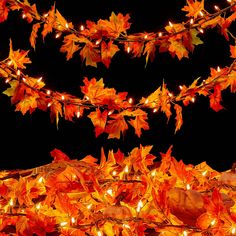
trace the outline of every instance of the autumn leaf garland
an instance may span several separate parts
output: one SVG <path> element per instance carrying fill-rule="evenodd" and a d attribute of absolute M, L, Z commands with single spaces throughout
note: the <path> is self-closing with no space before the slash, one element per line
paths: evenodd
<path fill-rule="evenodd" d="M 191 85 L 187 86 L 183 85 L 179 86 L 180 92 L 175 95 L 169 91 L 165 82 L 152 93 L 146 97 L 142 97 L 137 104 L 133 104 L 132 98 L 129 97 L 127 92 L 118 92 L 113 88 L 106 88 L 102 78 L 100 80 L 84 78 L 83 83 L 85 84 L 81 88 L 81 92 L 85 95 L 82 99 L 66 93 L 61 93 L 44 88 L 45 84 L 41 78 L 34 78 L 24 74 L 20 69 L 24 69 L 26 64 L 31 62 L 27 55 L 28 51 L 20 50 L 14 51 L 12 47 L 12 43 L 10 40 L 10 50 L 9 57 L 0 63 L 0 75 L 10 87 L 6 89 L 3 93 L 12 98 L 10 102 L 16 106 L 16 111 L 20 111 L 24 116 L 27 112 L 31 113 L 37 109 L 50 112 L 51 122 L 56 121 L 57 127 L 60 118 L 64 117 L 67 121 L 73 121 L 79 117 L 86 116 L 90 119 L 95 128 L 95 137 L 107 132 L 109 138 L 115 138 L 119 139 L 128 130 L 129 126 L 133 127 L 136 134 L 139 138 L 144 130 L 149 130 L 148 117 L 147 109 L 155 113 L 162 112 L 166 115 L 168 121 L 174 112 L 176 121 L 175 132 L 180 129 L 183 123 L 182 112 L 182 105 L 186 106 L 194 102 L 197 96 L 201 95 L 209 97 L 209 103 L 211 108 L 216 111 L 223 110 L 221 92 L 229 87 L 232 93 L 236 91 L 236 81 L 235 60 L 230 67 L 211 69 L 211 73 L 209 77 L 201 82 L 197 79 L 193 81 Z M 231 57 L 235 59 L 235 46 L 231 46 Z"/>
<path fill-rule="evenodd" d="M 1 1 L 2 6 L 0 12 L 0 22 L 6 21 L 9 13 L 7 12 L 17 10 L 22 12 L 22 18 L 33 24 L 30 39 L 31 46 L 35 49 L 37 36 L 41 33 L 43 41 L 49 33 L 55 33 L 55 38 L 63 37 L 62 44 L 60 51 L 66 54 L 66 59 L 70 60 L 77 51 L 84 62 L 86 66 L 91 66 L 96 67 L 98 63 L 103 63 L 107 68 L 110 66 L 111 60 L 117 52 L 121 50 L 120 44 L 125 51 L 134 57 L 146 56 L 146 62 L 154 60 L 156 53 L 169 52 L 173 57 L 177 56 L 180 59 L 188 57 L 190 52 L 193 52 L 195 46 L 204 43 L 199 37 L 205 30 L 217 27 L 222 35 L 228 40 L 230 37 L 235 38 L 230 31 L 230 25 L 236 20 L 235 1 L 229 1 L 230 6 L 221 9 L 217 8 L 217 12 L 211 13 L 207 12 L 204 6 L 204 0 L 199 2 L 191 0 L 187 1 L 187 5 L 182 8 L 188 18 L 185 23 L 170 23 L 158 32 L 128 34 L 131 24 L 129 21 L 130 17 L 128 14 L 124 15 L 121 13 L 116 14 L 112 12 L 108 20 L 101 19 L 96 22 L 88 21 L 78 29 L 64 18 L 54 4 L 48 12 L 41 15 L 38 12 L 35 4 L 31 5 L 27 0 L 19 1 L 13 0 Z"/>

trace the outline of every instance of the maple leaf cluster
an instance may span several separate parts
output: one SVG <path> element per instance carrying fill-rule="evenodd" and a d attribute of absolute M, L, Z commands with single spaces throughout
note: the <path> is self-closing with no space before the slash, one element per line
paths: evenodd
<path fill-rule="evenodd" d="M 186 5 L 181 9 L 187 13 L 185 16 L 189 18 L 183 23 L 169 23 L 161 32 L 147 32 L 131 34 L 127 33 L 131 26 L 129 14 L 124 15 L 121 13 L 116 14 L 113 12 L 108 20 L 99 19 L 96 23 L 88 20 L 78 29 L 74 27 L 73 23 L 68 23 L 64 16 L 53 5 L 48 12 L 41 15 L 38 12 L 35 4 L 31 5 L 27 0 L 20 1 L 10 0 L 1 1 L 0 16 L 0 22 L 5 21 L 8 16 L 8 12 L 17 10 L 22 12 L 22 18 L 33 24 L 30 39 L 31 46 L 35 49 L 37 37 L 40 31 L 43 39 L 50 33 L 55 33 L 56 38 L 63 36 L 63 42 L 60 51 L 66 54 L 66 60 L 71 59 L 76 52 L 79 51 L 80 56 L 87 66 L 92 66 L 96 67 L 98 63 L 102 63 L 108 68 L 114 55 L 122 48 L 133 57 L 137 57 L 146 56 L 146 63 L 150 58 L 151 62 L 155 57 L 157 50 L 161 53 L 168 52 L 174 57 L 176 56 L 180 59 L 189 56 L 189 52 L 193 52 L 194 47 L 204 42 L 197 36 L 203 33 L 207 29 L 218 28 L 222 35 L 228 40 L 233 35 L 230 31 L 231 23 L 236 20 L 235 5 L 236 4 L 233 0 L 230 6 L 213 13 L 208 13 L 204 7 L 204 0 L 198 1 L 188 0 Z"/>
<path fill-rule="evenodd" d="M 150 153 L 152 146 L 141 146 L 133 149 L 127 156 L 119 150 L 117 152 L 109 151 L 107 157 L 102 148 L 99 164 L 97 159 L 89 155 L 80 160 L 72 160 L 64 153 L 56 148 L 50 152 L 54 162 L 47 165 L 28 170 L 12 171 L 0 171 L 0 230 L 2 236 L 11 234 L 24 235 L 111 235 L 176 235 L 231 235 L 235 230 L 236 223 L 235 202 L 236 175 L 234 171 L 221 173 L 212 169 L 204 162 L 195 166 L 178 161 L 172 156 L 172 146 L 158 158 Z"/>

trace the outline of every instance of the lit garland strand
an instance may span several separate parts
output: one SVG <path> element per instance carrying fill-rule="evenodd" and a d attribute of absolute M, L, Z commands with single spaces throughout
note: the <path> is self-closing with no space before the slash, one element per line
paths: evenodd
<path fill-rule="evenodd" d="M 175 39 L 175 36 L 179 34 L 184 34 L 189 31 L 189 40 L 195 35 L 195 36 L 199 33 L 204 33 L 204 31 L 207 27 L 212 28 L 218 25 L 212 21 L 218 17 L 234 8 L 236 4 L 235 1 L 227 2 L 231 5 L 220 10 L 220 7 L 214 6 L 215 12 L 211 14 L 204 10 L 200 11 L 197 18 L 192 18 L 181 24 L 177 23 L 175 24 L 169 21 L 169 25 L 157 33 L 136 33 L 128 36 L 126 32 L 118 32 L 115 36 L 111 33 L 107 32 L 106 36 L 102 35 L 102 33 L 98 33 L 101 27 L 99 25 L 95 26 L 92 33 L 89 28 L 81 25 L 77 31 L 74 27 L 72 23 L 68 23 L 60 13 L 55 9 L 50 11 L 44 15 L 40 15 L 33 7 L 18 0 L 12 0 L 8 2 L 13 9 L 22 9 L 23 13 L 21 17 L 31 22 L 34 19 L 38 21 L 37 25 L 39 28 L 41 23 L 48 24 L 55 30 L 55 38 L 58 38 L 65 34 L 64 41 L 65 45 L 69 43 L 74 46 L 75 50 L 71 55 L 64 45 L 62 47 L 59 51 L 67 53 L 67 60 L 71 58 L 78 49 L 76 45 L 79 44 L 86 44 L 93 45 L 96 50 L 99 50 L 100 45 L 108 47 L 108 44 L 104 43 L 107 41 L 113 42 L 117 41 L 125 44 L 125 49 L 127 53 L 133 53 L 134 56 L 138 56 L 147 53 L 146 60 L 152 52 L 143 46 L 150 43 L 154 46 L 152 47 L 161 46 L 165 41 L 169 46 L 166 48 L 168 52 L 170 46 L 169 40 L 175 41 L 185 51 L 184 53 L 178 52 L 177 48 L 173 51 L 170 50 L 172 54 L 175 53 L 179 59 L 188 55 L 187 51 L 192 51 L 194 46 L 199 44 L 192 45 L 189 49 L 187 45 L 182 45 L 182 40 Z M 227 29 L 227 37 L 230 36 L 235 39 L 235 36 Z M 32 45 L 35 48 L 35 38 L 30 40 Z M 134 47 L 135 42 L 140 44 L 140 49 L 137 53 L 137 43 Z M 101 61 L 108 67 L 109 67 L 110 62 Z M 47 30 L 44 30 L 43 38 L 48 34 Z M 90 65 L 94 66 L 97 62 L 92 62 Z M 83 61 L 87 56 L 82 56 Z M 27 8 L 27 14 L 23 11 Z M 103 26 L 103 30 L 105 30 L 105 26 Z M 197 30 L 195 31 L 190 32 L 192 30 Z M 116 47 L 113 43 L 112 45 Z M 108 59 L 110 60 L 112 56 Z"/>
<path fill-rule="evenodd" d="M 16 231 L 21 229 L 16 226 L 16 221 L 20 222 L 29 217 L 32 219 L 30 225 L 27 220 L 24 227 L 29 231 L 36 218 L 38 222 L 44 221 L 44 224 L 34 225 L 33 230 L 38 227 L 46 232 L 52 232 L 51 230 L 59 232 L 76 231 L 90 234 L 95 231 L 102 235 L 106 234 L 106 227 L 117 227 L 123 230 L 128 230 L 134 234 L 136 224 L 144 227 L 146 231 L 155 229 L 158 233 L 165 232 L 174 232 L 184 236 L 191 235 L 191 233 L 208 233 L 209 235 L 217 229 L 221 214 L 222 207 L 218 208 L 218 218 L 211 218 L 208 228 L 201 228 L 201 224 L 197 226 L 180 223 L 169 214 L 166 220 L 161 211 L 162 201 L 153 192 L 164 192 L 168 193 L 161 180 L 166 174 L 164 159 L 157 168 L 155 164 L 155 156 L 153 156 L 150 164 L 150 157 L 148 157 L 149 163 L 135 171 L 134 167 L 139 159 L 139 153 L 135 158 L 134 153 L 124 157 L 122 162 L 110 164 L 109 159 L 98 164 L 86 162 L 86 158 L 81 160 L 66 160 L 55 161 L 50 164 L 28 170 L 14 171 L 6 171 L 0 172 L 0 184 L 2 197 L 0 203 L 0 218 L 1 220 L 0 233 L 8 233 L 8 228 L 4 227 L 5 221 L 12 226 L 11 230 Z M 215 191 L 214 194 L 219 194 L 221 190 L 229 196 L 233 196 L 236 186 L 226 187 L 224 183 L 221 183 L 219 173 L 209 168 L 206 164 L 197 166 L 187 165 L 179 163 L 186 170 L 194 177 L 191 183 L 199 192 L 205 192 L 209 196 L 210 192 Z M 173 166 L 172 171 L 168 169 L 169 183 L 172 190 L 177 191 L 174 195 L 168 195 L 168 201 L 180 193 L 174 188 L 179 189 L 184 192 L 188 191 L 185 186 L 182 180 L 183 176 L 175 172 Z M 226 223 L 221 227 L 227 235 L 235 234 L 235 223 L 230 218 L 226 218 L 226 212 L 222 209 L 222 222 Z M 127 172 L 126 163 L 132 161 L 134 161 Z M 171 165 L 175 165 L 179 165 L 177 161 L 172 157 Z M 145 147 L 140 147 L 140 152 L 147 151 Z M 203 175 L 207 170 L 212 177 Z M 133 201 L 127 202 L 131 194 Z M 138 173 L 141 180 L 135 180 Z M 120 178 L 122 172 L 127 175 Z M 166 207 L 171 207 L 170 201 Z M 51 228 L 46 222 L 51 222 Z M 227 199 L 225 204 L 230 204 Z M 143 163 L 145 163 L 145 157 L 143 157 Z M 156 210 L 160 215 L 156 216 Z M 10 221 L 6 221 L 9 219 L 17 219 Z M 135 154 L 139 149 L 135 149 Z M 161 205 L 155 205 L 156 202 Z M 175 182 L 171 181 L 176 178 Z M 62 154 L 58 151 L 58 155 Z M 151 174 L 155 171 L 155 175 Z M 28 186 L 26 190 L 24 186 Z M 127 189 L 125 185 L 129 186 Z"/>
<path fill-rule="evenodd" d="M 134 104 L 133 98 L 129 97 L 125 100 L 115 101 L 120 99 L 117 94 L 113 94 L 114 99 L 112 108 L 107 105 L 101 98 L 91 97 L 89 93 L 84 92 L 84 98 L 79 98 L 66 93 L 61 93 L 44 88 L 43 77 L 37 78 L 37 79 L 26 75 L 18 69 L 14 69 L 10 60 L 6 59 L 0 63 L 1 74 L 6 83 L 10 85 L 13 80 L 20 82 L 18 86 L 21 84 L 30 89 L 31 93 L 25 94 L 20 97 L 22 101 L 28 97 L 38 97 L 40 104 L 45 104 L 42 110 L 46 110 L 49 109 L 51 113 L 55 114 L 60 113 L 60 116 L 63 116 L 63 111 L 65 120 L 72 120 L 72 118 L 79 118 L 83 116 L 84 110 L 107 111 L 107 119 L 114 117 L 114 115 L 119 114 L 127 116 L 145 115 L 144 110 L 148 109 L 153 111 L 155 113 L 161 110 L 166 113 L 167 117 L 170 116 L 171 105 L 174 105 L 179 121 L 176 127 L 176 130 L 180 129 L 182 120 L 182 109 L 179 103 L 182 102 L 185 106 L 195 102 L 197 95 L 203 94 L 210 97 L 210 107 L 217 111 L 221 108 L 220 99 L 216 103 L 214 95 L 218 98 L 221 91 L 231 86 L 231 92 L 234 92 L 234 84 L 235 60 L 230 67 L 221 69 L 218 66 L 216 70 L 213 69 L 210 77 L 202 81 L 199 85 L 197 84 L 199 79 L 195 80 L 189 87 L 182 85 L 178 86 L 180 91 L 179 94 L 175 95 L 168 90 L 164 84 L 146 98 L 142 98 L 138 103 Z M 28 111 L 32 112 L 36 108 L 35 103 L 32 110 L 30 106 L 26 107 L 18 105 L 21 102 L 18 95 L 18 100 L 15 104 L 18 110 L 24 114 Z M 110 99 L 110 94 L 106 99 L 106 88 L 102 87 L 100 89 L 104 96 L 104 100 Z M 14 96 L 12 93 L 8 94 L 6 89 L 5 93 L 9 96 Z M 57 110 L 59 105 L 60 111 Z M 68 113 L 66 109 L 70 109 Z M 86 83 L 89 83 L 88 79 Z"/>

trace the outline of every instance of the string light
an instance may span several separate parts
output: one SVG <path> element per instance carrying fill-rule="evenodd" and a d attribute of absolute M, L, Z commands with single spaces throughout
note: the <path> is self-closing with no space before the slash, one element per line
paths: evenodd
<path fill-rule="evenodd" d="M 102 232 L 100 231 L 98 231 L 97 234 L 97 236 L 102 236 Z"/>
<path fill-rule="evenodd" d="M 191 99 L 192 104 L 193 103 L 195 102 L 195 98 L 193 96 Z"/>
<path fill-rule="evenodd" d="M 17 74 L 16 72 L 17 76 L 20 76 L 21 72 L 20 70 L 17 70 Z"/>
<path fill-rule="evenodd" d="M 106 192 L 111 196 L 113 195 L 113 190 L 112 189 L 108 189 Z"/>
<path fill-rule="evenodd" d="M 8 77 L 5 81 L 5 83 L 8 83 L 10 80 Z"/>
<path fill-rule="evenodd" d="M 68 30 L 69 27 L 69 24 L 67 23 L 66 22 L 65 26 Z"/>
<path fill-rule="evenodd" d="M 184 232 L 183 230 L 183 236 L 187 236 L 188 234 L 189 233 L 185 230 Z"/>
<path fill-rule="evenodd" d="M 183 88 L 183 86 L 179 85 L 179 89 L 182 90 Z"/>
<path fill-rule="evenodd" d="M 44 178 L 42 176 L 38 179 L 38 183 L 43 183 L 44 182 Z"/>
<path fill-rule="evenodd" d="M 87 209 L 89 209 L 89 211 L 92 207 L 92 204 L 88 204 L 90 205 L 87 205 Z"/>
<path fill-rule="evenodd" d="M 148 36 L 147 33 L 144 37 L 145 41 L 148 37 Z"/>
<path fill-rule="evenodd" d="M 200 10 L 199 14 L 202 18 L 204 15 L 205 14 L 201 11 Z"/>
<path fill-rule="evenodd" d="M 232 227 L 231 232 L 233 234 L 235 234 L 236 232 L 236 227 Z"/>
<path fill-rule="evenodd" d="M 81 32 L 82 31 L 85 29 L 83 25 L 81 25 L 80 28 Z"/>
<path fill-rule="evenodd" d="M 81 115 L 80 111 L 79 110 L 76 114 L 76 116 L 78 119 Z"/>
<path fill-rule="evenodd" d="M 145 101 L 145 104 L 148 104 L 149 100 L 147 98 Z"/>
<path fill-rule="evenodd" d="M 123 224 L 123 227 L 126 228 L 130 229 L 130 226 L 126 224 Z"/>
<path fill-rule="evenodd" d="M 169 21 L 169 26 L 172 27 L 173 27 L 173 23 L 172 25 L 171 21 Z"/>
<path fill-rule="evenodd" d="M 204 32 L 205 31 L 201 28 L 200 27 L 199 32 L 203 34 Z"/>
<path fill-rule="evenodd" d="M 219 11 L 220 10 L 218 6 L 216 5 L 214 6 L 215 10 Z"/>
<path fill-rule="evenodd" d="M 45 18 L 48 17 L 48 13 L 47 13 L 43 15 Z"/>
<path fill-rule="evenodd" d="M 51 93 L 50 89 L 49 91 L 48 89 L 46 92 L 47 95 L 50 95 Z"/>
<path fill-rule="evenodd" d="M 217 72 L 221 72 L 221 70 L 219 66 L 217 68 Z"/>
<path fill-rule="evenodd" d="M 191 188 L 190 184 L 187 184 L 186 187 L 187 190 L 190 190 Z"/>
<path fill-rule="evenodd" d="M 206 169 L 203 173 L 202 171 L 202 176 L 206 176 L 206 175 L 208 171 Z"/>
<path fill-rule="evenodd" d="M 161 33 L 160 31 L 158 34 L 159 37 L 162 37 L 163 35 L 162 31 Z"/>
<path fill-rule="evenodd" d="M 71 223 L 74 224 L 76 223 L 76 221 L 75 217 L 71 217 Z"/>
<path fill-rule="evenodd" d="M 57 33 L 55 36 L 56 39 L 60 37 L 61 35 L 61 33 Z"/>
<path fill-rule="evenodd" d="M 131 104 L 133 103 L 133 99 L 131 98 L 129 98 L 128 103 Z"/>
<path fill-rule="evenodd" d="M 193 18 L 190 19 L 190 24 L 193 24 L 194 22 Z"/>
<path fill-rule="evenodd" d="M 14 202 L 12 198 L 11 198 L 9 202 L 9 206 L 11 206 L 11 208 L 14 204 Z"/>
<path fill-rule="evenodd" d="M 63 94 L 61 97 L 61 100 L 65 100 L 65 96 Z"/>
<path fill-rule="evenodd" d="M 39 84 L 42 80 L 42 77 L 40 77 L 37 81 Z"/>
<path fill-rule="evenodd" d="M 110 116 L 112 113 L 113 115 L 113 112 L 115 111 L 111 110 L 108 112 L 108 116 Z"/>
<path fill-rule="evenodd" d="M 124 169 L 124 172 L 127 173 L 129 172 L 129 167 L 126 165 Z"/>
<path fill-rule="evenodd" d="M 38 211 L 41 207 L 41 203 L 37 203 L 39 204 L 36 204 L 36 208 Z"/>
<path fill-rule="evenodd" d="M 60 225 L 62 227 L 66 226 L 68 223 L 69 222 L 61 222 Z"/>
<path fill-rule="evenodd" d="M 23 82 L 26 82 L 26 79 L 24 77 L 22 78 Z"/>
<path fill-rule="evenodd" d="M 47 106 L 48 107 L 50 107 L 52 104 L 52 102 L 49 102 Z"/>
<path fill-rule="evenodd" d="M 227 0 L 227 2 L 232 3 L 232 0 Z"/>
<path fill-rule="evenodd" d="M 25 19 L 26 18 L 26 14 L 22 14 L 22 18 Z"/>
<path fill-rule="evenodd" d="M 131 50 L 129 45 L 127 48 L 127 53 L 130 53 L 130 49 Z"/>
<path fill-rule="evenodd" d="M 117 171 L 113 170 L 115 171 L 112 171 L 112 175 L 115 176 L 117 175 Z"/>
<path fill-rule="evenodd" d="M 152 172 L 151 170 L 151 175 L 153 178 L 156 174 L 156 170 L 155 168 Z"/>
<path fill-rule="evenodd" d="M 9 66 L 11 66 L 13 63 L 11 59 L 7 64 Z"/>
<path fill-rule="evenodd" d="M 140 211 L 143 206 L 143 204 L 141 200 L 138 202 L 138 203 L 136 211 L 139 212 L 140 212 Z"/>
<path fill-rule="evenodd" d="M 155 113 L 159 110 L 156 108 L 155 108 L 153 109 L 153 113 Z"/>
<path fill-rule="evenodd" d="M 216 224 L 216 219 L 213 219 L 210 224 L 213 226 Z"/>
<path fill-rule="evenodd" d="M 169 97 L 173 97 L 173 94 L 169 92 L 168 95 Z"/>

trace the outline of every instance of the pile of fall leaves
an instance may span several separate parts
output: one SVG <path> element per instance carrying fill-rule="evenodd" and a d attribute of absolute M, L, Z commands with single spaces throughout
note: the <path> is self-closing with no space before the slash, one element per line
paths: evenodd
<path fill-rule="evenodd" d="M 0 171 L 0 235 L 92 235 L 103 236 L 162 235 L 166 236 L 183 235 L 203 236 L 208 235 L 223 236 L 236 234 L 236 178 L 235 167 L 222 173 L 213 170 L 205 162 L 195 166 L 178 161 L 171 155 L 172 146 L 158 157 L 150 153 L 152 146 L 140 146 L 133 149 L 127 156 L 120 151 L 115 152 L 111 151 L 106 155 L 102 148 L 100 160 L 89 155 L 81 160 L 72 160 L 64 153 L 57 149 L 52 150 L 53 163 L 27 170 Z M 135 105 L 127 92 L 117 93 L 115 88 L 106 88 L 102 80 L 84 78 L 81 88 L 82 98 L 48 89 L 42 79 L 29 76 L 24 71 L 31 61 L 26 50 L 14 50 L 10 39 L 8 57 L 0 62 L 0 77 L 8 87 L 2 92 L 11 98 L 11 102 L 21 114 L 31 113 L 37 109 L 49 111 L 51 119 L 58 125 L 59 117 L 71 121 L 82 116 L 90 118 L 95 128 L 96 137 L 103 133 L 107 133 L 109 138 L 120 138 L 129 127 L 133 127 L 136 135 L 140 137 L 143 130 L 149 130 L 148 111 L 165 113 L 168 121 L 174 111 L 176 122 L 175 132 L 179 130 L 182 124 L 182 108 L 195 100 L 196 96 L 202 95 L 209 97 L 210 107 L 216 111 L 222 110 L 221 92 L 226 89 L 236 92 L 236 45 L 230 45 L 231 58 L 235 61 L 227 68 L 210 68 L 210 76 L 204 80 L 195 79 L 190 86 L 181 85 L 179 94 L 173 94 L 164 83 L 151 94 L 143 98 Z M 128 34 L 130 16 L 112 13 L 109 20 L 88 21 L 78 29 L 68 22 L 54 6 L 46 13 L 40 15 L 35 4 L 31 5 L 27 0 L 0 0 L 0 23 L 6 21 L 11 11 L 19 11 L 27 22 L 33 25 L 29 44 L 35 49 L 40 31 L 43 39 L 49 34 L 55 34 L 55 38 L 63 37 L 61 52 L 66 54 L 66 60 L 70 59 L 78 52 L 84 65 L 96 67 L 99 62 L 108 68 L 114 55 L 122 49 L 133 57 L 146 56 L 146 63 L 154 58 L 158 49 L 160 53 L 167 52 L 180 60 L 194 50 L 196 46 L 203 43 L 199 36 L 209 29 L 216 28 L 229 41 L 236 38 L 231 31 L 231 25 L 236 19 L 236 0 L 227 1 L 229 5 L 210 14 L 204 7 L 204 1 L 188 0 L 182 10 L 186 12 L 187 20 L 181 23 L 170 23 L 159 32 Z"/>
<path fill-rule="evenodd" d="M 102 148 L 100 162 L 90 154 L 81 160 L 70 160 L 66 154 L 56 148 L 51 153 L 53 163 L 29 170 L 0 171 L 0 229 L 1 235 L 98 235 L 130 235 L 193 235 L 197 236 L 204 235 L 234 235 L 236 228 L 236 174 L 235 169 L 221 173 L 212 169 L 204 162 L 195 166 L 178 161 L 171 155 L 172 146 L 158 158 L 150 153 L 152 146 L 141 146 L 133 149 L 127 157 L 119 150 L 115 153 L 111 150 L 106 156 Z"/>

